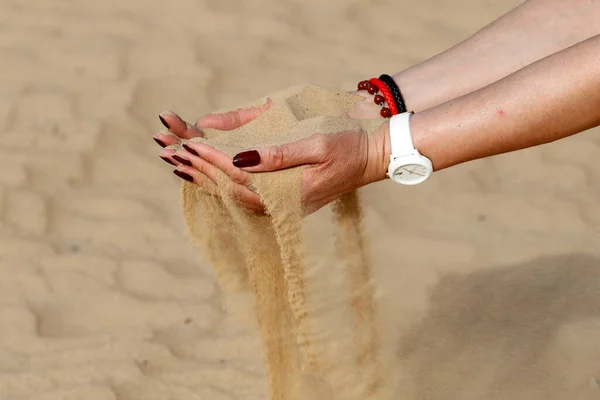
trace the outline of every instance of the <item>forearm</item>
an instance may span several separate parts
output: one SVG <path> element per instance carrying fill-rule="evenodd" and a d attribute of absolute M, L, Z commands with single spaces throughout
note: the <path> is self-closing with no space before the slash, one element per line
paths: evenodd
<path fill-rule="evenodd" d="M 399 73 L 394 76 L 401 89 L 409 110 L 417 112 L 437 105 L 488 85 L 540 59 L 587 39 L 600 33 L 600 2 L 587 0 L 529 0 L 484 28 L 466 40 L 438 55 Z"/>
<path fill-rule="evenodd" d="M 526 67 L 509 76 L 486 87 L 451 101 L 414 115 L 411 120 L 411 128 L 416 149 L 432 160 L 435 171 L 464 162 L 551 142 L 600 125 L 600 34 Z M 383 151 L 389 155 L 389 147 Z"/>

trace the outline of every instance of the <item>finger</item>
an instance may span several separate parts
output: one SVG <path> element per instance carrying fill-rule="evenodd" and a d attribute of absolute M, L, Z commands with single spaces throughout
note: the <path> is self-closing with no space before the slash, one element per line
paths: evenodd
<path fill-rule="evenodd" d="M 162 160 L 171 165 L 177 166 L 179 164 L 177 161 L 172 158 L 175 153 L 175 149 L 163 149 L 159 154 L 159 156 Z"/>
<path fill-rule="evenodd" d="M 323 161 L 326 155 L 329 141 L 327 135 L 317 134 L 308 138 L 284 145 L 256 149 L 239 153 L 233 157 L 233 165 L 246 171 L 251 172 L 262 172 L 279 170 L 301 165 L 318 163 Z"/>
<path fill-rule="evenodd" d="M 206 115 L 196 122 L 196 126 L 198 129 L 209 128 L 220 130 L 232 130 L 240 127 L 255 119 L 267 110 L 268 110 L 272 103 L 272 99 L 267 99 L 267 102 L 263 105 L 259 107 L 251 107 L 221 114 L 210 114 Z"/>
<path fill-rule="evenodd" d="M 193 178 L 195 178 L 198 173 L 206 176 L 215 184 L 217 184 L 221 171 L 216 167 L 190 154 L 184 155 L 183 156 L 180 151 L 174 154 L 173 158 L 176 162 L 179 170 L 185 172 Z M 192 163 L 191 158 L 195 159 Z"/>
<path fill-rule="evenodd" d="M 259 195 L 253 192 L 247 187 L 240 185 L 236 184 L 231 190 L 231 194 L 232 198 L 242 205 L 245 208 L 250 211 L 262 213 L 266 209 L 259 196 Z"/>
<path fill-rule="evenodd" d="M 190 139 L 194 137 L 203 137 L 204 135 L 202 131 L 196 127 L 188 123 L 176 114 L 170 111 L 164 111 L 159 114 L 159 118 L 162 124 L 171 132 L 178 137 L 186 140 Z"/>
<path fill-rule="evenodd" d="M 187 181 L 202 185 L 204 177 L 208 177 L 212 183 L 216 185 L 218 174 L 218 170 L 213 166 L 205 162 L 206 169 L 199 170 L 194 166 L 180 165 L 173 171 L 175 175 Z M 230 190 L 231 195 L 233 199 L 242 204 L 244 208 L 254 212 L 264 212 L 264 206 L 258 195 L 243 185 L 234 184 Z"/>
<path fill-rule="evenodd" d="M 197 142 L 187 142 L 183 144 L 183 148 L 189 153 L 193 164 L 204 162 L 209 164 L 219 169 L 229 177 L 234 182 L 246 187 L 252 183 L 250 174 L 238 168 L 233 165 L 231 157 L 221 152 L 206 144 Z"/>
<path fill-rule="evenodd" d="M 173 172 L 175 175 L 184 180 L 197 185 L 206 192 L 212 195 L 217 195 L 218 193 L 217 187 L 216 183 L 212 181 L 209 177 L 192 168 L 184 166 L 178 166 Z"/>
<path fill-rule="evenodd" d="M 162 147 L 166 147 L 179 144 L 181 141 L 178 137 L 173 134 L 169 132 L 159 132 L 153 137 L 157 144 Z"/>

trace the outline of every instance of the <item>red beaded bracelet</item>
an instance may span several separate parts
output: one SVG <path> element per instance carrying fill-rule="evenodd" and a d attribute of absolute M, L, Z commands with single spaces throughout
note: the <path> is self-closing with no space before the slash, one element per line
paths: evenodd
<path fill-rule="evenodd" d="M 376 87 L 380 90 L 388 105 L 391 111 L 392 115 L 395 115 L 399 113 L 398 109 L 394 100 L 392 92 L 384 82 L 377 78 L 370 79 L 370 83 Z"/>
<path fill-rule="evenodd" d="M 361 81 L 358 85 L 358 90 L 366 90 L 371 94 L 375 95 L 374 102 L 379 105 L 383 105 L 386 101 L 388 106 L 389 107 L 383 107 L 380 112 L 381 116 L 385 118 L 389 118 L 393 115 L 398 114 L 398 110 L 394 101 L 392 94 L 387 86 L 380 80 L 376 78 L 373 78 L 367 81 Z M 377 94 L 380 92 L 381 90 L 381 94 Z"/>

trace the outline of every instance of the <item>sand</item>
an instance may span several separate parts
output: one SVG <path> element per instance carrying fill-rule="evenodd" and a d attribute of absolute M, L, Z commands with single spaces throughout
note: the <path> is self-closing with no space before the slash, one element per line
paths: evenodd
<path fill-rule="evenodd" d="M 225 313 L 225 299 L 211 266 L 201 261 L 189 239 L 179 206 L 179 181 L 158 157 L 151 135 L 161 129 L 156 112 L 171 108 L 191 120 L 214 109 L 229 108 L 292 85 L 308 82 L 334 88 L 350 88 L 366 76 L 399 70 L 452 45 L 518 2 L 514 1 L 422 0 L 418 5 L 387 1 L 280 2 L 273 0 L 246 2 L 176 0 L 169 2 L 0 1 L 0 123 L 3 136 L 0 181 L 0 400 L 126 400 L 267 399 L 267 389 L 257 327 Z M 600 173 L 595 163 L 600 155 L 598 129 L 546 146 L 445 170 L 421 187 L 405 188 L 386 182 L 361 190 L 366 235 L 371 244 L 377 295 L 397 334 L 400 385 L 404 399 L 488 399 L 531 400 L 596 399 L 600 393 L 600 247 Z M 310 218 L 313 245 L 329 248 L 332 233 Z"/>
<path fill-rule="evenodd" d="M 393 399 L 397 393 L 394 359 L 388 355 L 396 351 L 395 342 L 385 346 L 380 336 L 385 316 L 378 312 L 368 243 L 364 238 L 362 222 L 362 208 L 356 192 L 350 192 L 331 204 L 331 210 L 317 210 L 320 228 L 332 223 L 335 240 L 327 254 L 307 246 L 304 216 L 306 212 L 301 200 L 302 170 L 302 166 L 268 173 L 252 174 L 252 184 L 265 206 L 266 213 L 261 215 L 245 210 L 236 200 L 233 182 L 222 172 L 218 178 L 218 191 L 212 185 L 207 189 L 188 182 L 182 184 L 183 211 L 191 236 L 216 270 L 222 286 L 236 294 L 244 291 L 250 294 L 251 311 L 244 305 L 243 309 L 254 315 L 260 330 L 270 399 L 342 400 Z M 269 95 L 272 105 L 256 119 L 232 131 L 206 131 L 206 138 L 191 139 L 204 143 L 232 156 L 246 149 L 277 145 L 307 138 L 316 133 L 331 135 L 361 130 L 368 135 L 374 134 L 385 121 L 381 119 L 363 120 L 349 118 L 356 103 L 363 101 L 363 97 L 312 85 L 303 85 Z M 232 282 L 240 282 L 245 274 L 246 284 L 231 286 Z M 266 98 L 256 102 L 264 104 Z"/>

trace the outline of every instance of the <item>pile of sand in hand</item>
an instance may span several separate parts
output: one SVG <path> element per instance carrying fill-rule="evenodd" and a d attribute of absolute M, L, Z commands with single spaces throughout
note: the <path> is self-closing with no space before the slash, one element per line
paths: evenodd
<path fill-rule="evenodd" d="M 391 351 L 378 328 L 381 324 L 375 302 L 367 247 L 362 234 L 360 205 L 356 193 L 347 195 L 317 213 L 318 224 L 310 228 L 302 217 L 301 193 L 302 166 L 281 171 L 253 174 L 254 185 L 266 207 L 267 215 L 258 215 L 246 212 L 231 196 L 231 181 L 223 175 L 219 186 L 207 191 L 186 182 L 183 187 L 183 202 L 185 217 L 192 237 L 208 256 L 217 272 L 221 285 L 231 292 L 252 291 L 254 300 L 254 310 L 261 332 L 271 400 L 303 399 L 310 400 L 354 399 L 361 400 L 393 398 L 396 371 L 392 366 Z M 348 93 L 330 92 L 314 85 L 292 89 L 270 96 L 274 103 L 269 110 L 252 122 L 236 130 L 225 132 L 207 131 L 207 139 L 198 139 L 232 156 L 241 151 L 260 146 L 276 145 L 297 140 L 318 133 L 333 133 L 362 129 L 369 132 L 381 125 L 381 120 L 357 120 L 349 118 L 347 114 L 359 98 Z M 310 229 L 330 232 L 331 244 L 315 246 L 315 235 Z M 264 103 L 264 98 L 254 104 Z"/>

